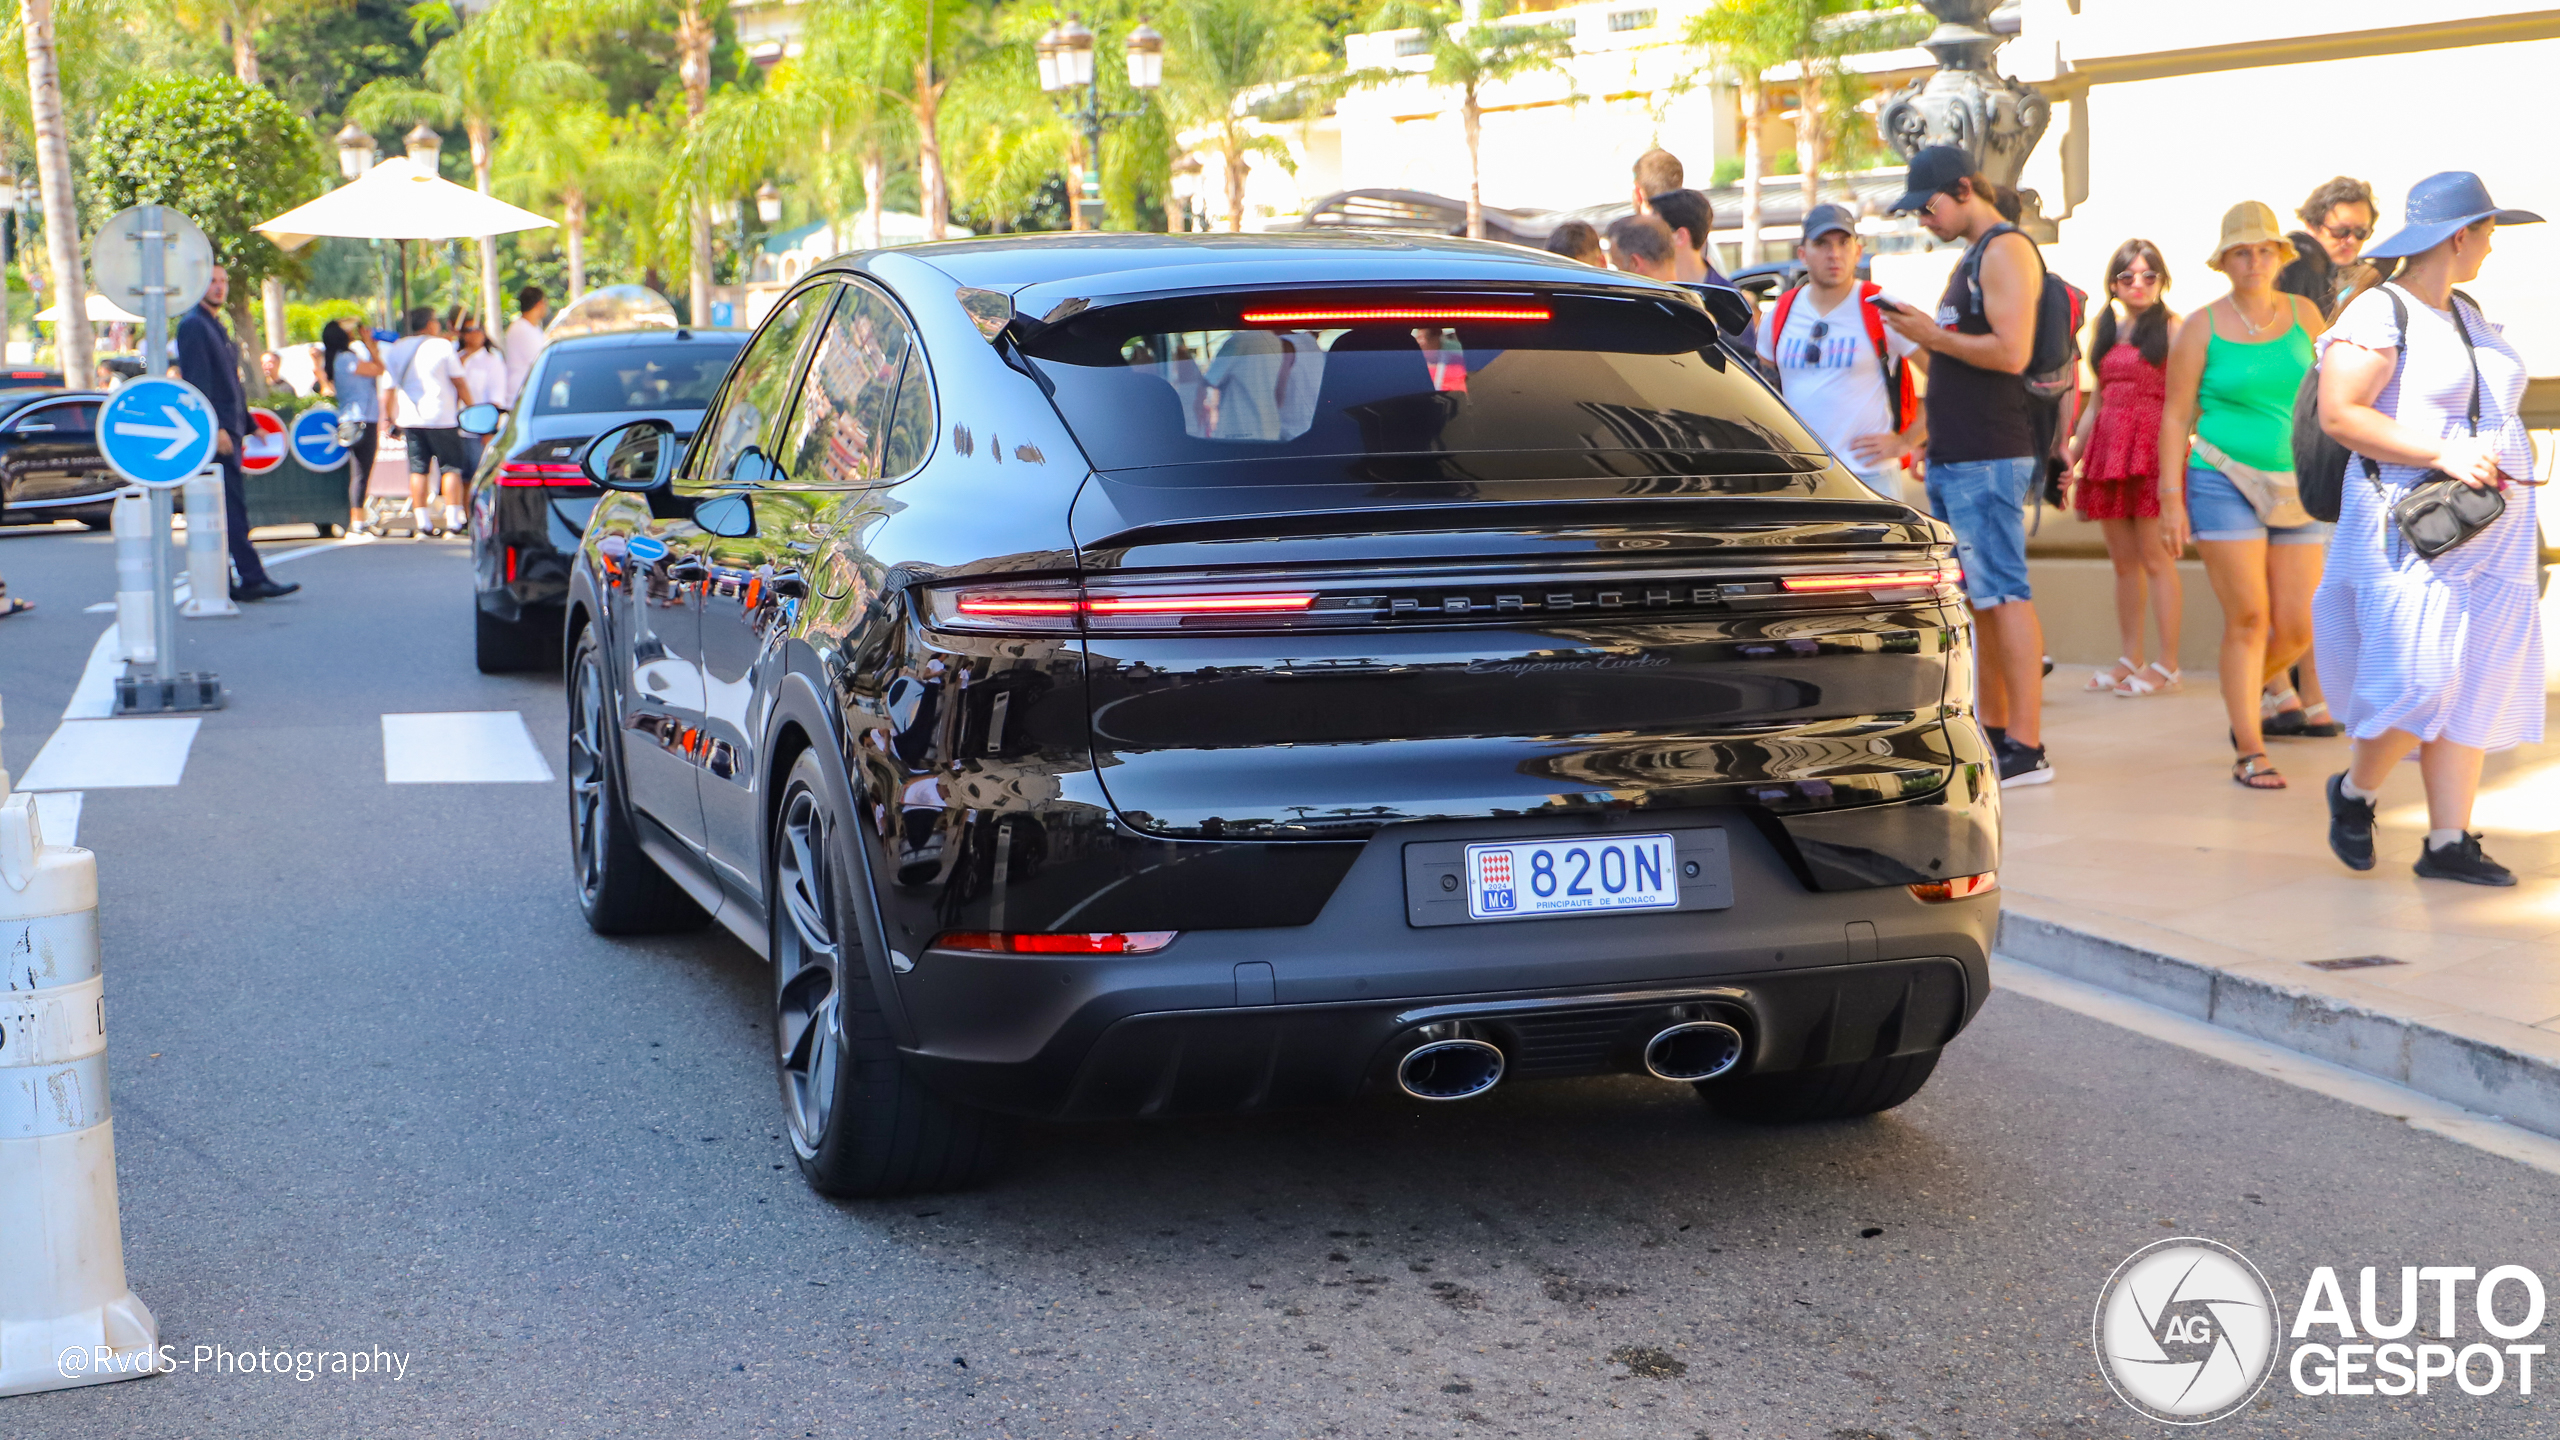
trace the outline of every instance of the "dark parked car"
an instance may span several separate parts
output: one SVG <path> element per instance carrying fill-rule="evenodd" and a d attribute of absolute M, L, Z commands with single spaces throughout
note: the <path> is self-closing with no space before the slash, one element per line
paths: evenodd
<path fill-rule="evenodd" d="M 740 333 L 649 328 L 558 340 L 542 349 L 512 412 L 502 418 L 495 406 L 474 406 L 465 425 L 493 429 L 471 487 L 470 510 L 475 582 L 475 644 L 478 669 L 494 673 L 557 665 L 571 556 L 599 492 L 580 473 L 579 456 L 599 431 L 643 416 L 662 421 L 687 438 L 746 337 Z"/>
<path fill-rule="evenodd" d="M 97 446 L 95 425 L 105 395 L 94 391 L 0 390 L 0 524 L 28 524 L 76 518 L 93 529 L 106 529 L 113 495 L 126 483 L 108 467 Z"/>
<path fill-rule="evenodd" d="M 1911 1096 L 1987 995 L 1998 837 L 1997 773 L 1972 710 L 1968 624 L 1946 530 L 1857 482 L 1726 345 L 1695 293 L 1511 248 L 1420 237 L 1017 236 L 865 253 L 820 266 L 759 327 L 688 448 L 656 420 L 606 432 L 586 463 L 604 485 L 570 583 L 570 776 L 576 891 L 596 930 L 627 934 L 717 919 L 772 961 L 776 1060 L 789 1140 L 809 1181 L 832 1194 L 879 1194 L 968 1183 L 994 1163 L 1006 1119 L 1205 1114 L 1343 1101 L 1372 1086 L 1453 1101 L 1507 1080 L 1626 1072 L 1690 1084 L 1725 1115 L 1780 1120 L 1872 1113 Z"/>

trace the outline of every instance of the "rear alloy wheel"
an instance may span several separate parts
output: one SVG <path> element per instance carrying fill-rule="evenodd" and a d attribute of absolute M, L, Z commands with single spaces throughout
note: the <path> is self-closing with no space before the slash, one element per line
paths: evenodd
<path fill-rule="evenodd" d="M 1714 1112 L 1729 1119 L 1770 1124 L 1798 1123 L 1856 1117 L 1892 1109 L 1913 1097 L 1931 1076 L 1942 1052 L 1934 1048 L 1911 1054 L 1801 1071 L 1698 1082 L 1696 1088 Z"/>
<path fill-rule="evenodd" d="M 591 929 L 603 935 L 640 935 L 696 929 L 707 923 L 710 916 L 664 874 L 638 846 L 620 777 L 619 756 L 604 690 L 603 663 L 595 630 L 591 627 L 581 632 L 570 674 L 568 772 L 574 866 L 580 907 Z"/>
<path fill-rule="evenodd" d="M 511 622 L 496 618 L 474 601 L 476 670 L 485 674 L 516 673 L 545 667 L 550 657 L 549 632 L 539 625 L 522 621 Z"/>
<path fill-rule="evenodd" d="M 1001 1118 L 950 1103 L 929 1091 L 911 1073 L 890 1038 L 853 916 L 857 890 L 848 830 L 816 754 L 802 753 L 784 785 L 772 850 L 771 952 L 775 974 L 777 1071 L 791 1144 L 809 1184 L 822 1193 L 844 1197 L 876 1197 L 964 1188 L 997 1169 L 1009 1127 Z"/>

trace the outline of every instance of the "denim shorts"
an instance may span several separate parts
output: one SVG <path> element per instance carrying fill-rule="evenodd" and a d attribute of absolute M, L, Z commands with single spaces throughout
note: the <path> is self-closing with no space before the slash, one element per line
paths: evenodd
<path fill-rule="evenodd" d="M 2185 491 L 2190 532 L 2197 541 L 2243 541 L 2263 539 L 2272 545 L 2325 544 L 2336 527 L 2332 523 L 2313 520 L 2294 527 L 2268 527 L 2232 481 L 2217 469 L 2202 465 L 2190 465 Z"/>
<path fill-rule="evenodd" d="M 1957 462 L 1935 461 L 1927 466 L 1925 486 L 1931 514 L 1953 528 L 1968 597 L 1977 610 L 2032 598 L 2025 551 L 2025 508 L 2042 465 L 2032 456 L 1989 460 Z"/>

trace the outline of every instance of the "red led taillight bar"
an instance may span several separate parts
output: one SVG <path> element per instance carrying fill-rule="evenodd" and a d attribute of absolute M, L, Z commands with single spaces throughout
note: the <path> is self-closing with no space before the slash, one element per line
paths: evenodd
<path fill-rule="evenodd" d="M 1503 307 L 1465 306 L 1461 307 L 1380 307 L 1247 310 L 1242 314 L 1243 323 L 1294 326 L 1337 324 L 1381 323 L 1526 322 L 1545 322 L 1552 318 L 1551 310 L 1542 306 L 1519 306 Z"/>
<path fill-rule="evenodd" d="M 1143 954 L 1163 950 L 1178 937 L 1179 932 L 1039 933 L 953 932 L 938 935 L 928 948 L 989 953 L 1067 955 Z"/>
<path fill-rule="evenodd" d="M 574 463 L 548 463 L 509 461 L 501 464 L 497 479 L 500 486 L 583 486 L 589 483 L 580 466 Z"/>

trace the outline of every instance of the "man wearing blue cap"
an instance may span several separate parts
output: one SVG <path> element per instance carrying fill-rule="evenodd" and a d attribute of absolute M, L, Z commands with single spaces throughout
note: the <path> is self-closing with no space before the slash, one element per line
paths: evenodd
<path fill-rule="evenodd" d="M 1926 487 L 1932 513 L 1953 528 L 1981 641 L 1980 715 L 1998 754 L 2003 786 L 2048 783 L 2053 773 L 2040 738 L 2043 633 L 2032 601 L 2025 552 L 2025 509 L 2043 470 L 2040 432 L 2023 375 L 2033 355 L 2045 270 L 2034 244 L 1995 208 L 2000 187 L 1975 172 L 1971 155 L 1957 146 L 1931 146 L 1914 153 L 1896 212 L 1915 212 L 1933 237 L 1967 243 L 1933 318 L 1908 307 L 1886 310 L 1886 323 L 1931 356 L 1925 410 L 1929 447 Z"/>
<path fill-rule="evenodd" d="M 1881 494 L 1900 499 L 1894 482 L 1928 437 L 1914 394 L 1912 370 L 1927 361 L 1914 342 L 1886 328 L 1882 306 L 1909 307 L 1856 274 L 1863 250 L 1853 214 L 1844 206 L 1824 203 L 1808 212 L 1797 251 L 1806 268 L 1806 282 L 1778 297 L 1761 323 L 1756 348 L 1774 369 L 1788 403 L 1832 452 Z"/>

